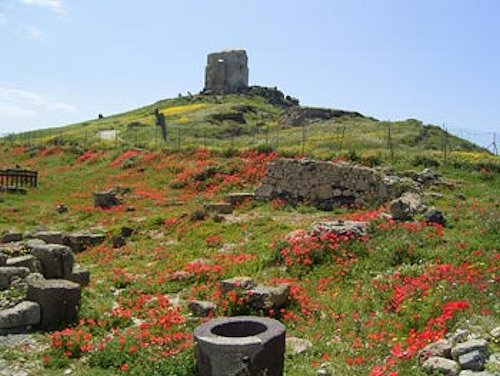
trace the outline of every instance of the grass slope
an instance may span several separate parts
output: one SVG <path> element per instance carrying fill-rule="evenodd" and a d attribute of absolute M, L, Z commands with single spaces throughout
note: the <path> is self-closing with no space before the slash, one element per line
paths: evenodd
<path fill-rule="evenodd" d="M 277 157 L 277 153 L 251 150 L 249 142 L 241 152 L 228 151 L 228 143 L 214 150 L 201 149 L 177 151 L 170 148 L 151 150 L 129 149 L 125 142 L 114 148 L 96 143 L 56 146 L 0 145 L 0 169 L 17 165 L 40 171 L 40 186 L 24 196 L 0 195 L 0 231 L 11 229 L 33 231 L 39 226 L 56 230 L 100 230 L 109 233 L 105 244 L 76 255 L 77 262 L 91 269 L 91 285 L 84 289 L 80 324 L 64 331 L 37 335 L 39 349 L 0 349 L 0 358 L 22 365 L 38 375 L 60 375 L 70 366 L 74 375 L 193 375 L 192 329 L 201 321 L 191 317 L 185 305 L 175 309 L 172 298 L 175 293 L 185 300 L 200 299 L 218 302 L 217 316 L 243 313 L 244 296 L 220 297 L 217 293 L 218 280 L 248 274 L 260 283 L 275 284 L 285 281 L 291 284 L 291 305 L 281 312 L 247 312 L 277 317 L 287 325 L 288 335 L 308 339 L 314 344 L 305 354 L 286 356 L 286 375 L 315 375 L 320 364 L 340 375 L 424 375 L 417 365 L 416 351 L 468 318 L 488 329 L 498 324 L 499 165 L 499 159 L 456 139 L 469 150 L 451 153 L 445 165 L 439 153 L 440 130 L 411 121 L 392 124 L 393 135 L 402 143 L 392 167 L 401 173 L 418 170 L 430 164 L 451 183 L 430 189 L 436 194 L 426 195 L 426 204 L 438 206 L 449 220 L 445 227 L 428 225 L 420 218 L 410 223 L 393 223 L 379 217 L 384 207 L 361 210 L 341 209 L 328 213 L 306 206 L 290 207 L 280 202 L 243 204 L 223 222 L 213 215 L 197 221 L 201 203 L 221 200 L 225 192 L 253 190 L 265 173 L 265 163 Z M 121 115 L 66 128 L 82 141 L 84 129 L 96 131 L 116 126 L 123 138 L 130 121 L 151 122 L 151 111 L 159 106 L 171 124 L 187 117 L 186 127 L 214 132 L 214 136 L 235 124 L 207 124 L 207 116 L 233 111 L 235 106 L 250 105 L 259 108 L 259 112 L 244 115 L 250 125 L 268 117 L 268 126 L 278 125 L 279 110 L 261 98 L 230 96 L 223 101 L 214 98 L 176 99 Z M 318 156 L 353 159 L 359 163 L 388 165 L 389 157 L 384 147 L 385 124 L 365 118 L 342 118 L 331 124 L 324 122 L 308 125 L 308 136 L 318 143 Z M 293 245 L 283 239 L 292 231 L 306 229 L 315 221 L 335 218 L 365 220 L 370 223 L 370 237 L 360 240 L 295 238 Z M 126 187 L 125 204 L 109 211 L 93 208 L 91 193 L 118 186 Z M 345 124 L 347 129 L 343 147 L 332 151 L 325 131 Z M 136 231 L 125 247 L 114 249 L 110 237 L 119 233 L 122 226 L 130 226 Z M 301 145 L 286 144 L 282 137 L 280 151 L 287 155 L 301 152 Z M 289 140 L 302 137 L 302 129 L 283 129 Z M 180 271 L 192 273 L 188 280 L 176 280 L 173 276 Z M 55 209 L 59 202 L 69 207 L 68 213 L 58 214 Z M 432 134 L 415 143 L 426 128 Z M 199 258 L 209 260 L 208 264 L 192 263 Z M 355 153 L 349 151 L 352 145 L 359 145 Z"/>

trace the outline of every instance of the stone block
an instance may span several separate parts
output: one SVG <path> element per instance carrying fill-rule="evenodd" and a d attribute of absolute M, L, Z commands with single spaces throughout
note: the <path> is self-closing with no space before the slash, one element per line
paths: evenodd
<path fill-rule="evenodd" d="M 255 194 L 254 193 L 242 192 L 238 192 L 234 193 L 230 193 L 225 196 L 225 200 L 234 207 L 240 205 L 244 202 L 253 200 L 255 198 Z"/>
<path fill-rule="evenodd" d="M 9 232 L 3 233 L 0 237 L 1 243 L 8 243 L 21 241 L 23 239 L 23 235 L 21 234 L 23 233 L 11 231 L 13 232 Z"/>
<path fill-rule="evenodd" d="M 422 363 L 429 358 L 434 356 L 447 358 L 451 358 L 451 351 L 452 345 L 450 341 L 442 339 L 442 340 L 437 341 L 429 344 L 419 351 L 418 356 L 419 362 Z"/>
<path fill-rule="evenodd" d="M 248 290 L 255 286 L 253 278 L 246 276 L 239 276 L 224 280 L 219 282 L 219 289 L 222 295 L 226 294 L 230 291 L 237 290 Z"/>
<path fill-rule="evenodd" d="M 42 271 L 42 267 L 40 261 L 36 259 L 33 255 L 25 255 L 23 256 L 13 257 L 8 259 L 6 265 L 6 266 L 19 267 L 23 267 L 27 268 L 32 272 L 40 272 Z"/>
<path fill-rule="evenodd" d="M 63 244 L 63 233 L 58 231 L 40 231 L 34 234 L 34 238 L 42 240 L 50 244 Z"/>
<path fill-rule="evenodd" d="M 63 239 L 64 244 L 68 246 L 75 252 L 80 252 L 85 250 L 86 248 L 95 246 L 101 244 L 105 241 L 105 234 L 93 234 L 86 232 L 74 232 L 65 235 Z"/>
<path fill-rule="evenodd" d="M 24 301 L 11 308 L 5 309 L 0 311 L 0 329 L 9 329 L 26 327 L 36 325 L 38 325 L 40 321 L 40 307 L 38 303 L 30 301 Z"/>
<path fill-rule="evenodd" d="M 188 309 L 192 312 L 194 316 L 201 317 L 206 317 L 214 314 L 216 309 L 216 305 L 212 302 L 208 301 L 203 301 L 195 300 L 188 303 Z"/>
<path fill-rule="evenodd" d="M 315 223 L 311 226 L 310 230 L 310 234 L 317 236 L 319 236 L 325 233 L 333 233 L 337 235 L 342 235 L 353 234 L 357 236 L 364 236 L 368 234 L 368 226 L 366 222 L 358 221 L 347 221 L 339 220 L 337 221 L 325 222 L 321 222 Z"/>
<path fill-rule="evenodd" d="M 452 348 L 451 353 L 452 358 L 456 360 L 462 355 L 468 353 L 472 352 L 477 350 L 486 357 L 488 356 L 488 342 L 483 339 L 474 339 L 458 344 Z"/>
<path fill-rule="evenodd" d="M 210 203 L 204 204 L 204 209 L 208 212 L 213 212 L 221 214 L 231 214 L 233 210 L 233 206 L 228 203 L 222 202 L 220 203 Z"/>
<path fill-rule="evenodd" d="M 46 244 L 35 247 L 32 252 L 35 257 L 40 261 L 42 268 L 42 272 L 45 278 L 66 278 L 70 276 L 72 272 L 74 260 L 74 255 L 71 248 L 63 245 L 53 244 Z"/>
<path fill-rule="evenodd" d="M 82 286 L 87 286 L 90 282 L 90 271 L 87 269 L 83 268 L 79 266 L 75 266 L 77 267 L 74 267 L 72 272 L 66 279 L 79 284 Z"/>
<path fill-rule="evenodd" d="M 63 279 L 50 279 L 46 280 L 39 279 L 35 280 L 30 280 L 28 284 L 27 299 L 39 303 L 41 310 L 41 318 L 39 327 L 44 330 L 48 330 L 57 328 L 63 325 L 73 324 L 78 322 L 79 314 L 79 310 L 81 302 L 81 288 L 79 284 Z"/>
<path fill-rule="evenodd" d="M 28 268 L 22 267 L 14 267 L 4 266 L 0 268 L 0 290 L 9 288 L 13 279 L 15 278 L 19 278 L 23 279 L 27 277 L 30 272 Z"/>
<path fill-rule="evenodd" d="M 460 371 L 460 366 L 456 361 L 445 358 L 439 357 L 431 357 L 425 361 L 422 366 L 425 371 L 429 374 L 439 374 L 445 376 L 457 376 Z"/>
<path fill-rule="evenodd" d="M 249 304 L 253 309 L 258 310 L 262 310 L 279 309 L 285 306 L 288 302 L 290 287 L 288 284 L 281 284 L 277 286 L 269 286 L 259 285 L 254 288 L 248 290 L 247 292 L 249 299 Z"/>
<path fill-rule="evenodd" d="M 486 354 L 481 352 L 475 349 L 474 351 L 463 354 L 458 357 L 458 362 L 461 368 L 465 370 L 482 371 L 484 368 L 484 364 L 486 360 Z"/>
<path fill-rule="evenodd" d="M 411 220 L 416 215 L 422 212 L 425 208 L 423 204 L 422 199 L 419 194 L 410 192 L 405 192 L 399 199 L 393 200 L 390 204 L 390 210 L 393 220 Z"/>
<path fill-rule="evenodd" d="M 8 258 L 8 256 L 6 254 L 2 253 L 0 253 L 0 267 L 3 266 L 5 266 L 7 262 Z"/>

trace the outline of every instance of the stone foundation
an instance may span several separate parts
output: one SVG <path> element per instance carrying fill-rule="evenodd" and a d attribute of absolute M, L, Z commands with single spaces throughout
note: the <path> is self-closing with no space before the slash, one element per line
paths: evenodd
<path fill-rule="evenodd" d="M 330 210 L 339 206 L 373 206 L 398 197 L 403 191 L 404 181 L 397 176 L 387 175 L 380 171 L 371 168 L 352 165 L 350 164 L 308 160 L 280 159 L 268 164 L 268 171 L 261 185 L 255 192 L 255 199 L 268 200 L 280 198 L 292 204 L 296 204 L 300 202 L 313 205 L 323 210 Z"/>

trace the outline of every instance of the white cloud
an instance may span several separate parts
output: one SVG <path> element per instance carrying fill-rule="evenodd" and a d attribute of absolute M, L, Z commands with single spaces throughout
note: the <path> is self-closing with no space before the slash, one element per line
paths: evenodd
<path fill-rule="evenodd" d="M 63 1 L 61 0 L 20 0 L 20 2 L 26 5 L 31 6 L 37 6 L 46 8 L 59 14 L 65 14 L 66 12 Z"/>
<path fill-rule="evenodd" d="M 61 111 L 67 113 L 71 113 L 76 111 L 76 108 L 70 104 L 50 99 L 47 95 L 37 93 L 19 89 L 11 89 L 3 87 L 0 87 L 0 117 L 4 117 L 10 119 L 23 119 L 46 115 L 54 112 Z"/>
<path fill-rule="evenodd" d="M 25 119 L 34 118 L 38 115 L 36 111 L 26 109 L 16 105 L 12 104 L 4 103 L 0 103 L 0 118 L 4 117 L 11 119 Z"/>

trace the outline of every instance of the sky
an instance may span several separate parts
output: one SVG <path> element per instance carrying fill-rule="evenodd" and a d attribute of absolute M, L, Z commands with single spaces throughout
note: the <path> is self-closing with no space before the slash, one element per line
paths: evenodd
<path fill-rule="evenodd" d="M 287 94 L 300 98 L 301 104 L 353 110 L 383 120 L 420 119 L 426 124 L 445 125 L 455 133 L 466 132 L 491 137 L 485 132 L 500 132 L 500 0 L 213 0 L 209 1 L 179 0 L 0 0 L 0 134 L 57 126 L 121 112 L 189 92 L 196 93 L 202 90 L 207 53 L 228 49 L 246 49 L 249 58 L 250 84 L 277 87 Z"/>

